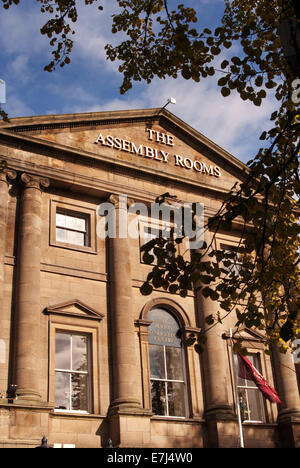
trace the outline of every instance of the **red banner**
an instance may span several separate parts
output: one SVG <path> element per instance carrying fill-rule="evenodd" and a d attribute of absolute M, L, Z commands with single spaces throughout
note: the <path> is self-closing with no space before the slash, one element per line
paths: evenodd
<path fill-rule="evenodd" d="M 238 352 L 237 354 L 238 358 L 238 373 L 239 377 L 245 379 L 253 381 L 257 386 L 262 393 L 264 397 L 273 403 L 284 404 L 280 400 L 278 395 L 274 388 L 272 388 L 264 378 L 252 364 L 248 358 L 242 355 Z"/>

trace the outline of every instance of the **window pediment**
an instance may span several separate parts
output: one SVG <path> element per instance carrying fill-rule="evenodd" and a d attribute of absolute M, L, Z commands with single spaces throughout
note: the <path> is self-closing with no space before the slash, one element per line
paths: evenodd
<path fill-rule="evenodd" d="M 104 317 L 104 315 L 77 299 L 69 301 L 56 305 L 45 308 L 45 313 L 49 315 L 61 315 L 86 319 L 102 320 Z"/>
<path fill-rule="evenodd" d="M 239 330 L 238 337 L 250 342 L 262 342 L 266 341 L 266 337 L 260 332 L 259 331 L 250 329 L 244 326 L 245 327 L 240 327 Z M 235 331 L 236 330 L 233 330 L 233 334 Z"/>

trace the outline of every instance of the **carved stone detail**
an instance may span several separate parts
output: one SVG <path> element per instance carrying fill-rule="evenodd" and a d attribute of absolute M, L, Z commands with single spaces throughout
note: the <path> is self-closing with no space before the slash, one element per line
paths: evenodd
<path fill-rule="evenodd" d="M 8 184 L 9 182 L 7 181 L 12 180 L 16 179 L 17 175 L 16 171 L 15 171 L 11 169 L 6 168 L 1 172 L 0 173 L 0 181 L 5 182 Z"/>
<path fill-rule="evenodd" d="M 108 197 L 108 202 L 112 203 L 115 207 L 117 209 L 126 209 L 128 208 L 136 202 L 131 198 L 128 198 L 126 195 L 122 194 L 119 195 L 115 194 L 111 194 L 109 198 Z"/>
<path fill-rule="evenodd" d="M 37 176 L 31 174 L 23 173 L 21 176 L 21 181 L 25 184 L 25 188 L 34 188 L 40 190 L 43 188 L 47 188 L 50 186 L 50 182 L 48 178 Z"/>

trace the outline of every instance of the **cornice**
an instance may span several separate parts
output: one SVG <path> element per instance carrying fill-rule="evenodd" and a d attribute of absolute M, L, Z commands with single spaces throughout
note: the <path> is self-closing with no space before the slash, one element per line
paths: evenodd
<path fill-rule="evenodd" d="M 7 122 L 0 122 L 0 129 L 4 128 L 16 131 L 28 131 L 35 127 L 36 129 L 44 127 L 47 128 L 66 128 L 70 126 L 78 127 L 88 125 L 102 125 L 106 123 L 118 123 L 142 121 L 149 120 L 159 120 L 161 114 L 158 113 L 159 109 L 153 108 L 151 109 L 144 109 L 97 112 L 87 113 L 61 114 L 14 118 Z"/>
<path fill-rule="evenodd" d="M 83 189 L 87 195 L 93 197 L 98 197 L 103 200 L 112 194 L 118 195 L 122 195 L 126 194 L 129 200 L 149 204 L 153 203 L 158 195 L 138 187 L 132 187 L 122 184 L 80 174 L 76 174 L 61 168 L 55 168 L 39 164 L 38 166 L 33 163 L 19 160 L 10 156 L 7 160 L 10 171 L 17 173 L 28 172 L 35 176 L 42 177 L 49 179 L 52 187 L 60 187 L 75 192 L 82 193 Z M 208 192 L 213 195 L 217 195 L 221 200 L 227 196 L 227 190 L 221 191 L 203 184 L 202 190 L 198 183 L 196 185 L 198 196 L 207 195 Z M 214 216 L 218 210 L 209 207 L 205 207 L 205 214 L 208 218 Z M 245 224 L 242 219 L 236 221 L 235 225 L 238 229 Z M 182 184 L 185 183 L 191 186 L 190 181 L 186 182 L 176 179 L 182 190 Z M 191 201 L 187 200 L 181 200 L 182 203 Z M 160 173 L 158 176 L 163 177 Z M 174 183 L 174 191 L 176 187 Z"/>

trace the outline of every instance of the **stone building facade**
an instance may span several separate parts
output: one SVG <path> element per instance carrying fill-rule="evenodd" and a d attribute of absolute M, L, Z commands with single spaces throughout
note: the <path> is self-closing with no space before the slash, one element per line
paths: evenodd
<path fill-rule="evenodd" d="M 233 184 L 244 179 L 247 170 L 242 163 L 166 110 L 139 110 L 19 118 L 0 124 L 0 159 L 7 160 L 7 168 L 0 176 L 0 394 L 0 447 L 36 447 L 44 434 L 55 447 L 74 446 L 80 448 L 105 447 L 111 438 L 114 447 L 174 447 L 179 448 L 238 447 L 239 439 L 233 380 L 233 365 L 228 340 L 221 339 L 235 323 L 230 317 L 207 332 L 206 350 L 200 357 L 192 347 L 186 347 L 184 338 L 206 331 L 205 317 L 217 311 L 217 303 L 191 293 L 185 298 L 158 290 L 145 297 L 138 291 L 152 267 L 142 262 L 140 247 L 149 238 L 149 227 L 155 220 L 139 216 L 137 236 L 104 238 L 100 235 L 101 219 L 99 205 L 113 203 L 117 230 L 121 218 L 134 223 L 135 217 L 127 207 L 134 202 L 149 207 L 160 194 L 168 192 L 187 203 L 203 203 L 205 216 L 215 213 Z M 263 400 L 249 381 L 238 383 L 246 447 L 291 447 L 300 445 L 300 418 L 299 390 L 292 356 L 275 353 L 270 358 L 262 352 L 258 334 L 245 328 L 242 332 L 251 360 L 278 391 L 285 407 L 280 407 Z M 220 232 L 215 241 L 219 247 L 229 249 L 237 245 L 240 234 L 238 224 L 232 233 Z"/>

